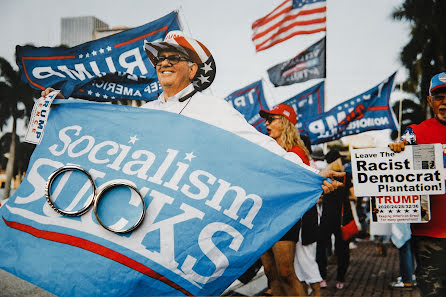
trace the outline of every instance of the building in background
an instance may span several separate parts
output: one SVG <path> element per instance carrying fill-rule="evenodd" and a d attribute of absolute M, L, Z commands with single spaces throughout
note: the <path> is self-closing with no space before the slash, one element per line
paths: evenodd
<path fill-rule="evenodd" d="M 95 39 L 96 32 L 100 30 L 105 30 L 109 29 L 109 25 L 104 22 L 93 16 L 83 16 L 81 17 L 69 17 L 61 19 L 61 43 L 70 47 L 74 47 L 75 46 Z"/>

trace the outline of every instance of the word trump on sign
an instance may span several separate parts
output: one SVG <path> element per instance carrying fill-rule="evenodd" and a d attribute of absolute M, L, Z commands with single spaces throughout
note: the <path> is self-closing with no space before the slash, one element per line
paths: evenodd
<path fill-rule="evenodd" d="M 372 221 L 380 223 L 424 223 L 430 221 L 430 211 L 429 196 L 425 195 L 409 195 L 407 196 L 381 196 L 371 197 L 371 207 Z"/>
<path fill-rule="evenodd" d="M 352 161 L 353 181 L 356 195 L 361 196 L 403 195 L 442 194 L 445 192 L 444 182 L 445 178 L 445 171 L 443 167 L 443 156 L 441 144 L 433 144 L 431 145 L 426 145 L 406 146 L 406 149 L 400 153 L 395 153 L 387 148 L 359 149 L 355 149 L 351 151 Z"/>

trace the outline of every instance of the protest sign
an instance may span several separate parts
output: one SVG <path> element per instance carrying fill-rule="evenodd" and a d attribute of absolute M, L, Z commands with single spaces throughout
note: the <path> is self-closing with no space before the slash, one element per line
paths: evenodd
<path fill-rule="evenodd" d="M 198 120 L 163 111 L 77 100 L 54 100 L 42 142 L 34 150 L 27 173 L 21 185 L 0 211 L 0 268 L 5 270 L 58 296 L 218 296 L 296 223 L 308 209 L 314 205 L 322 193 L 322 177 L 234 134 Z M 124 184 L 130 185 L 112 190 L 102 199 L 103 207 L 97 206 L 98 197 L 112 183 Z M 136 229 L 123 234 L 107 230 L 103 225 L 119 232 L 137 224 L 145 203 L 146 214 Z M 53 204 L 67 212 L 81 212 L 80 216 L 66 216 L 54 211 Z M 67 166 L 81 169 L 54 175 L 54 172 Z M 84 209 L 91 202 L 92 192 L 97 194 L 94 206 Z"/>
<path fill-rule="evenodd" d="M 430 219 L 430 210 L 429 195 L 409 195 L 407 196 L 381 196 L 371 197 L 371 208 L 372 222 L 385 223 L 427 223 Z"/>
<path fill-rule="evenodd" d="M 441 144 L 408 145 L 402 153 L 395 153 L 388 148 L 356 149 L 351 150 L 353 181 L 356 196 L 383 196 L 408 195 L 443 194 L 445 191 L 444 183 L 445 179 L 445 171 L 443 165 L 443 152 Z"/>
<path fill-rule="evenodd" d="M 25 141 L 34 144 L 40 144 L 41 140 L 42 140 L 45 127 L 48 117 L 49 117 L 50 109 L 52 102 L 60 91 L 56 90 L 51 92 L 47 96 L 39 98 L 35 103 L 31 114 L 29 123 L 27 131 L 25 135 Z"/>

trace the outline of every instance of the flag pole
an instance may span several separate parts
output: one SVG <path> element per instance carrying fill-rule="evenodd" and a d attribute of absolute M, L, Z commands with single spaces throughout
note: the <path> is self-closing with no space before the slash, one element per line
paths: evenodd
<path fill-rule="evenodd" d="M 402 114 L 402 96 L 400 96 L 399 103 L 399 123 L 398 134 L 398 139 L 397 137 L 398 141 L 401 137 L 401 130 Z M 402 83 L 400 83 L 400 92 L 402 92 Z"/>

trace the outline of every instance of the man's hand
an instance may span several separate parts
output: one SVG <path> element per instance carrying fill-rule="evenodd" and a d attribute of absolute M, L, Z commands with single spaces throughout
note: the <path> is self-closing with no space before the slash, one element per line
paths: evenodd
<path fill-rule="evenodd" d="M 334 179 L 336 177 L 344 177 L 346 173 L 344 172 L 338 172 L 331 170 L 324 170 L 319 172 L 319 175 L 328 178 L 332 179 L 331 184 L 328 180 L 324 180 L 322 185 L 321 186 L 324 192 L 324 194 L 327 194 L 331 192 L 340 187 L 344 186 L 344 184 Z"/>
<path fill-rule="evenodd" d="M 56 89 L 50 88 L 48 88 L 46 89 L 45 90 L 41 92 L 41 96 L 44 97 L 48 95 L 50 95 L 48 94 L 55 90 Z M 65 98 L 61 92 L 60 91 L 56 97 L 58 99 L 65 99 Z"/>
<path fill-rule="evenodd" d="M 402 141 L 394 143 L 389 144 L 388 147 L 393 151 L 397 153 L 404 151 L 406 144 L 407 146 L 407 141 L 408 140 L 404 139 Z"/>

